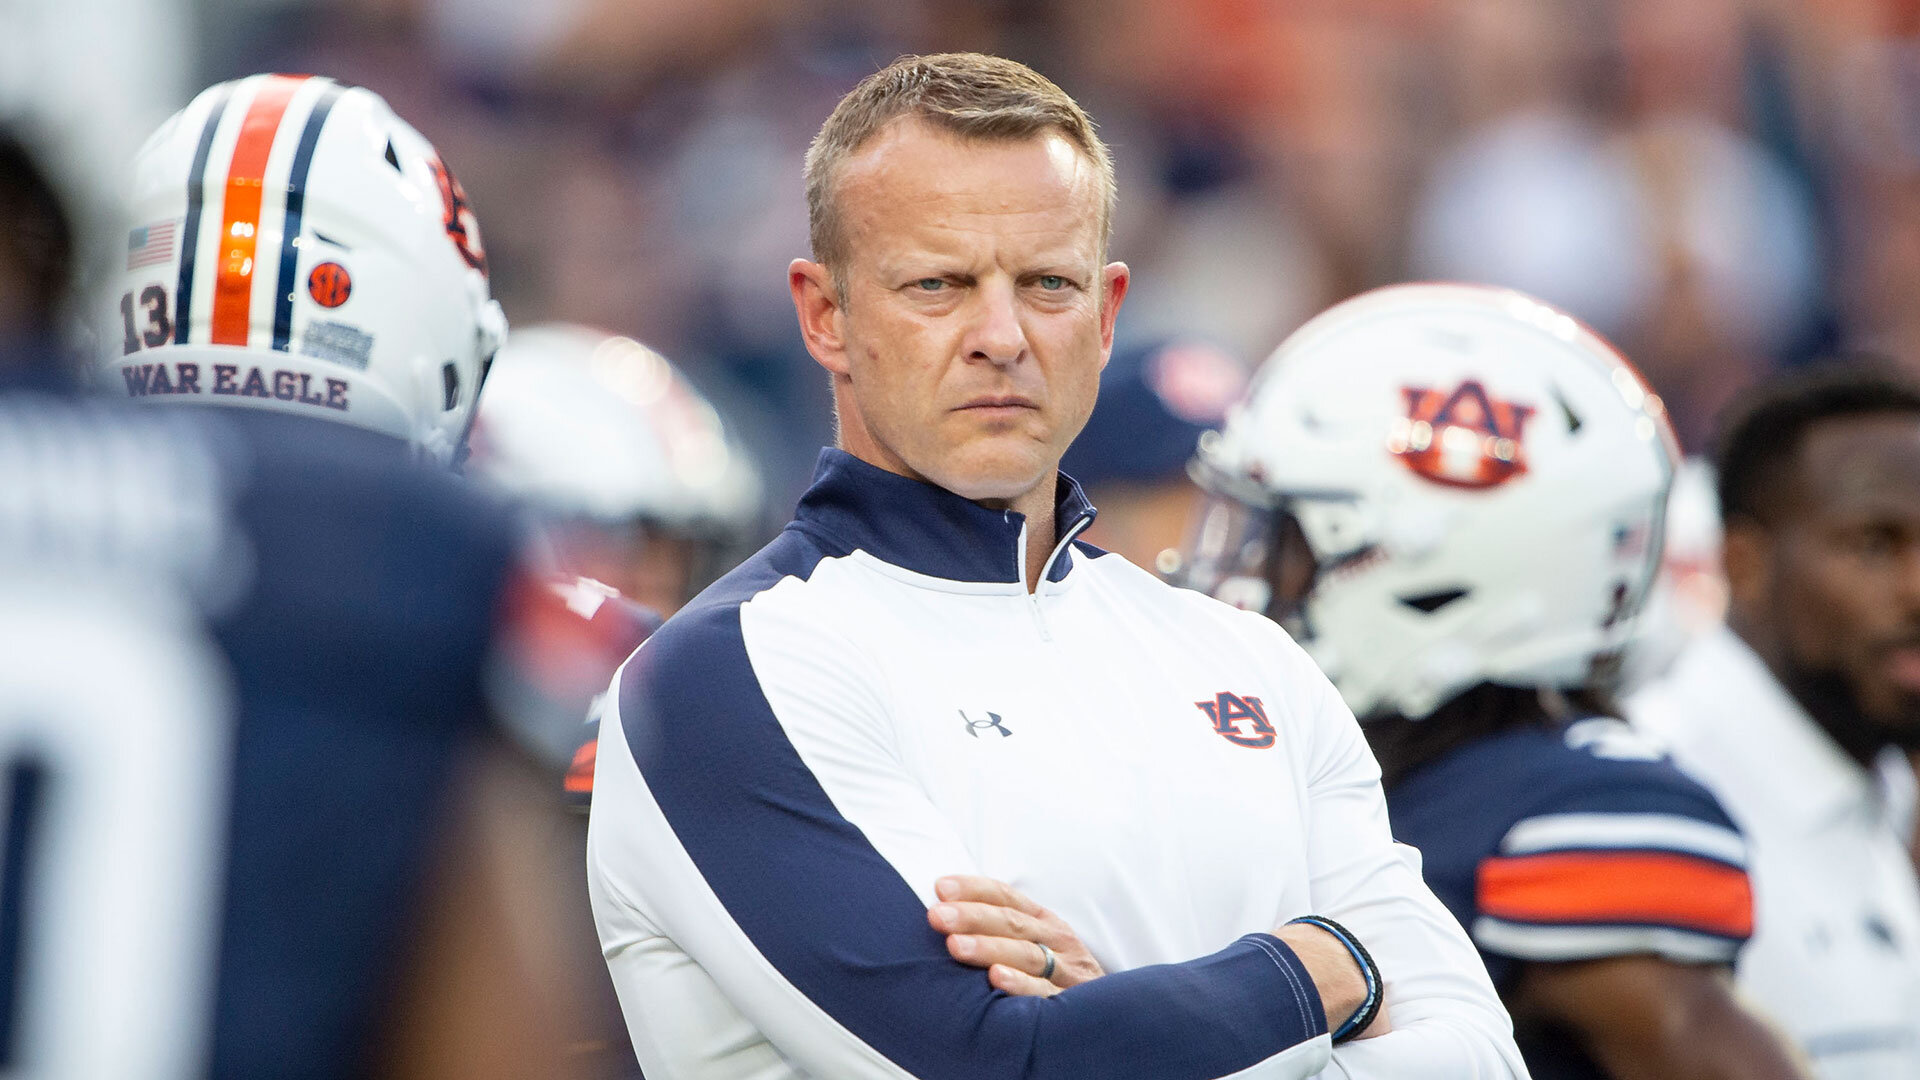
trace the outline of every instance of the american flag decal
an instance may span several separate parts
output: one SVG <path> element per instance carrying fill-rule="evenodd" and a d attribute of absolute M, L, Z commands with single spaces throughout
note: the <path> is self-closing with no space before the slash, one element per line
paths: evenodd
<path fill-rule="evenodd" d="M 167 263 L 172 259 L 174 251 L 176 224 L 173 220 L 132 229 L 129 235 L 127 265 L 129 271 L 144 267 Z"/>

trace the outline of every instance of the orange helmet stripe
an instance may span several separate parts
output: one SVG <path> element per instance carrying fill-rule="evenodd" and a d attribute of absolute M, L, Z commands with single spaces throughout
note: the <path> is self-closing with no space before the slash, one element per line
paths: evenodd
<path fill-rule="evenodd" d="M 295 91 L 309 77 L 276 75 L 265 79 L 249 106 L 239 132 L 227 178 L 222 227 L 220 232 L 213 303 L 211 341 L 216 344 L 247 346 L 265 169 L 285 112 Z"/>

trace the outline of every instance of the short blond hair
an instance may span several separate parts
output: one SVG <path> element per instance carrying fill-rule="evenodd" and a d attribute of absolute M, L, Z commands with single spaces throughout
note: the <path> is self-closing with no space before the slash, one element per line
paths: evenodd
<path fill-rule="evenodd" d="M 1102 252 L 1108 244 L 1116 194 L 1113 161 L 1087 113 L 1057 85 L 1024 64 L 976 52 L 902 57 L 862 81 L 840 100 L 810 145 L 804 164 L 812 257 L 832 272 L 837 290 L 845 297 L 846 240 L 836 197 L 836 177 L 844 163 L 891 120 L 910 114 L 966 139 L 1018 140 L 1057 130 L 1097 166 L 1103 190 L 1100 230 Z"/>

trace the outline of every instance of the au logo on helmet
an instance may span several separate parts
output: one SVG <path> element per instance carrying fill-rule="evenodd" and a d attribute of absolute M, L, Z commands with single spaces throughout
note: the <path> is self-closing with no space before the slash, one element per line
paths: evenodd
<path fill-rule="evenodd" d="M 1390 434 L 1388 449 L 1418 475 L 1440 484 L 1471 489 L 1490 489 L 1526 472 L 1523 431 L 1535 408 L 1494 399 L 1478 380 L 1467 379 L 1450 391 L 1430 388 L 1404 388 L 1408 416 Z"/>
<path fill-rule="evenodd" d="M 488 273 L 487 258 L 478 223 L 461 185 L 441 159 L 434 157 L 428 163 L 441 194 L 444 206 L 443 227 L 463 258 L 470 266 L 484 274 Z"/>

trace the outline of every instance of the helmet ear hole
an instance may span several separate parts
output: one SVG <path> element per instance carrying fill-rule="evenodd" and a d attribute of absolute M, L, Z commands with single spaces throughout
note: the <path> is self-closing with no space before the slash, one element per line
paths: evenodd
<path fill-rule="evenodd" d="M 460 377 L 456 365 L 450 361 L 443 364 L 442 370 L 444 393 L 443 411 L 451 411 L 459 404 Z"/>
<path fill-rule="evenodd" d="M 1563 395 L 1556 390 L 1554 396 L 1562 411 L 1569 434 L 1577 434 L 1585 424 Z"/>
<path fill-rule="evenodd" d="M 402 171 L 394 145 L 391 139 L 387 139 L 383 156 L 384 159 L 397 173 Z"/>
<path fill-rule="evenodd" d="M 1425 614 L 1432 614 L 1460 599 L 1467 597 L 1471 592 L 1466 589 L 1450 589 L 1419 595 L 1399 598 L 1401 603 Z"/>

